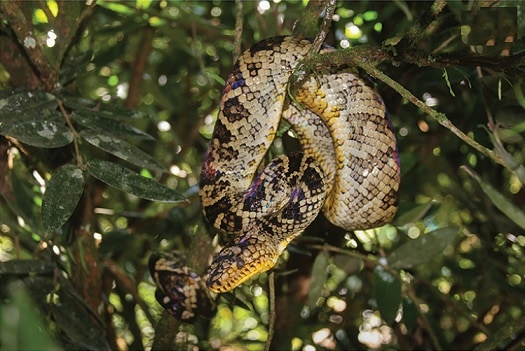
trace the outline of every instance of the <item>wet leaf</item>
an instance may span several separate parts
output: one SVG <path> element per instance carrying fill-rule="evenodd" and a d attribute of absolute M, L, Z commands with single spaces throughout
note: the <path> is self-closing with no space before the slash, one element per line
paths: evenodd
<path fill-rule="evenodd" d="M 135 165 L 149 169 L 163 172 L 168 170 L 165 167 L 148 154 L 127 142 L 105 134 L 92 132 L 92 131 L 81 131 L 80 135 L 93 146 L 110 153 L 122 159 Z"/>
<path fill-rule="evenodd" d="M 90 62 L 93 55 L 93 50 L 87 50 L 81 53 L 77 56 L 71 57 L 67 57 L 62 66 L 60 72 L 60 81 L 61 85 L 65 85 L 69 83 L 74 80 L 77 76 L 85 71 L 86 67 Z"/>
<path fill-rule="evenodd" d="M 53 95 L 40 91 L 25 91 L 12 94 L 4 98 L 0 99 L 0 121 L 4 121 L 11 120 L 15 120 L 24 115 L 30 110 L 40 111 L 44 109 L 52 109 L 56 108 L 57 104 L 55 97 Z"/>
<path fill-rule="evenodd" d="M 387 324 L 392 325 L 398 312 L 401 301 L 401 281 L 394 275 L 380 266 L 376 266 L 374 271 L 375 293 L 378 309 L 383 319 Z"/>
<path fill-rule="evenodd" d="M 129 138 L 141 140 L 154 140 L 154 138 L 148 134 L 132 126 L 104 116 L 103 114 L 96 111 L 83 111 L 79 110 L 72 113 L 72 118 L 78 123 L 94 131 L 122 138 Z"/>
<path fill-rule="evenodd" d="M 58 111 L 52 110 L 31 110 L 22 115 L 15 115 L 0 121 L 0 135 L 10 136 L 24 143 L 34 146 L 46 148 L 55 148 L 67 145 L 73 141 L 74 135 L 64 123 L 61 115 Z"/>
<path fill-rule="evenodd" d="M 52 177 L 48 183 L 43 197 L 42 208 L 42 222 L 47 232 L 52 232 L 65 224 L 75 210 L 84 190 L 84 180 L 82 171 L 78 168 L 70 164 L 58 168 L 53 174 Z"/>
<path fill-rule="evenodd" d="M 65 106 L 66 106 L 76 111 L 74 112 L 96 113 L 97 116 L 117 120 L 143 119 L 149 117 L 145 113 L 135 110 L 130 110 L 111 104 L 101 104 L 92 100 L 78 97 L 60 95 L 59 97 Z"/>
<path fill-rule="evenodd" d="M 87 165 L 88 172 L 96 178 L 111 186 L 123 191 L 148 200 L 166 202 L 178 202 L 187 201 L 187 199 L 173 190 L 157 182 L 152 179 L 143 177 L 131 170 L 111 162 L 99 160 L 92 160 Z"/>
<path fill-rule="evenodd" d="M 388 258 L 389 265 L 393 268 L 411 268 L 428 261 L 443 252 L 446 247 L 454 241 L 459 229 L 452 227 L 447 228 L 441 228 L 422 235 L 416 239 L 412 239 L 391 252 Z"/>

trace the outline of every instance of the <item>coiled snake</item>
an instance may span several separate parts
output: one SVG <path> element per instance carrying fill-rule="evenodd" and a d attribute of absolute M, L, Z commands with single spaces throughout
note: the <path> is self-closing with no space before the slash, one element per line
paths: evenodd
<path fill-rule="evenodd" d="M 352 70 L 347 68 L 332 68 L 330 73 L 308 77 L 291 100 L 288 95 L 289 78 L 313 45 L 310 40 L 297 37 L 276 37 L 261 41 L 246 51 L 234 65 L 223 90 L 218 118 L 201 171 L 200 189 L 203 211 L 208 221 L 221 231 L 235 235 L 232 243 L 223 248 L 210 266 L 206 284 L 212 292 L 227 292 L 258 273 L 270 269 L 290 242 L 302 233 L 322 209 L 326 218 L 334 224 L 348 230 L 373 228 L 389 222 L 397 211 L 397 195 L 400 178 L 395 136 L 381 97 Z M 300 142 L 302 151 L 277 157 L 258 172 L 262 162 L 276 135 L 281 118 L 290 123 Z M 334 50 L 324 46 L 321 51 Z"/>

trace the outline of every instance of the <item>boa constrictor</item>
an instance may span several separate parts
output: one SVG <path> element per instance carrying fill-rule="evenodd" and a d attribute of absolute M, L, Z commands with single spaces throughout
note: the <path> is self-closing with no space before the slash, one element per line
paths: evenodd
<path fill-rule="evenodd" d="M 218 230 L 235 235 L 233 241 L 223 248 L 210 266 L 206 284 L 212 292 L 226 292 L 259 273 L 270 269 L 290 242 L 302 233 L 322 209 L 326 218 L 334 224 L 348 230 L 374 228 L 389 222 L 396 212 L 400 175 L 395 136 L 382 99 L 354 70 L 347 68 L 331 68 L 330 73 L 308 76 L 291 99 L 288 90 L 290 76 L 312 46 L 311 40 L 297 37 L 276 37 L 261 41 L 245 51 L 234 65 L 223 90 L 218 117 L 201 172 L 200 193 L 204 215 Z M 258 171 L 275 137 L 281 119 L 286 120 L 298 136 L 302 151 L 279 156 Z M 334 49 L 323 47 L 321 52 Z"/>

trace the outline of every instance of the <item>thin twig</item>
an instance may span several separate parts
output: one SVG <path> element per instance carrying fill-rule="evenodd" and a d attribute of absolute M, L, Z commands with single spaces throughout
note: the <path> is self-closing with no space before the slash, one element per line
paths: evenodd
<path fill-rule="evenodd" d="M 243 16 L 242 12 L 243 8 L 243 0 L 236 0 L 235 3 L 236 18 L 235 27 L 235 31 L 234 46 L 232 54 L 233 55 L 233 59 L 235 62 L 240 55 L 241 55 L 242 45 L 243 20 Z"/>
<path fill-rule="evenodd" d="M 135 108 L 138 105 L 140 88 L 143 78 L 147 63 L 147 60 L 151 52 L 153 47 L 152 45 L 155 33 L 155 29 L 149 26 L 144 29 L 138 48 L 136 55 L 135 61 L 131 69 L 129 84 L 128 95 L 125 101 L 125 107 L 131 109 Z"/>
<path fill-rule="evenodd" d="M 503 166 L 510 171 L 512 171 L 498 154 L 491 150 L 481 145 L 471 138 L 458 128 L 448 119 L 446 115 L 435 110 L 416 97 L 409 91 L 396 81 L 391 78 L 369 63 L 357 60 L 353 62 L 373 77 L 380 80 L 389 86 L 402 96 L 424 112 L 430 117 L 449 130 L 459 138 L 479 152 L 489 158 L 494 162 Z"/>
<path fill-rule="evenodd" d="M 103 263 L 104 267 L 113 278 L 116 282 L 125 292 L 130 294 L 133 298 L 134 302 L 138 304 L 141 308 L 145 316 L 152 325 L 156 324 L 155 323 L 155 319 L 151 313 L 149 308 L 145 301 L 140 297 L 136 283 L 123 271 L 121 267 L 112 260 L 108 258 L 106 258 Z"/>
<path fill-rule="evenodd" d="M 427 317 L 424 313 L 419 313 L 420 316 L 423 323 L 423 326 L 426 330 L 430 336 L 431 339 L 435 350 L 441 350 L 443 349 L 436 334 L 433 329 L 432 326 Z M 421 299 L 420 299 L 414 294 L 411 291 L 407 291 L 407 294 L 410 299 L 415 303 L 419 311 L 419 305 L 423 303 Z"/>
<path fill-rule="evenodd" d="M 274 332 L 276 315 L 275 300 L 275 274 L 272 270 L 268 275 L 269 293 L 269 312 L 268 331 L 268 335 L 265 346 L 265 351 L 269 351 L 271 346 L 272 341 Z"/>
<path fill-rule="evenodd" d="M 317 53 L 325 41 L 331 25 L 333 16 L 335 12 L 336 4 L 336 0 L 328 0 L 326 4 L 325 11 L 325 15 L 319 31 L 312 44 L 312 48 L 310 49 L 310 53 Z"/>
<path fill-rule="evenodd" d="M 318 26 L 317 22 L 321 13 L 326 7 L 330 0 L 311 0 L 306 7 L 302 13 L 300 18 L 294 25 L 293 30 L 293 34 L 298 36 L 309 37 L 315 37 L 318 32 Z"/>
<path fill-rule="evenodd" d="M 371 262 L 373 264 L 378 264 L 378 260 L 377 259 L 351 250 L 347 250 L 339 247 L 330 245 L 325 243 L 325 244 L 321 245 L 313 244 L 308 246 L 309 249 L 324 250 L 331 252 L 333 252 L 357 258 L 367 261 Z"/>
<path fill-rule="evenodd" d="M 67 111 L 66 111 L 62 101 L 58 100 L 57 99 L 57 104 L 61 113 L 65 119 L 66 123 L 73 134 L 73 141 L 75 153 L 76 163 L 78 167 L 82 169 L 83 167 L 83 160 L 79 149 L 78 140 L 80 136 L 79 135 L 79 134 L 74 127 L 72 123 L 71 118 Z"/>
<path fill-rule="evenodd" d="M 390 273 L 401 281 L 402 281 L 398 271 L 385 264 L 378 259 L 374 257 L 372 257 L 356 252 L 352 250 L 348 250 L 327 244 L 326 243 L 322 245 L 308 245 L 308 249 L 326 250 L 325 251 L 333 252 L 349 256 L 361 259 L 369 262 L 374 265 L 381 266 L 382 268 Z M 384 251 L 381 256 L 383 257 L 385 256 Z"/>

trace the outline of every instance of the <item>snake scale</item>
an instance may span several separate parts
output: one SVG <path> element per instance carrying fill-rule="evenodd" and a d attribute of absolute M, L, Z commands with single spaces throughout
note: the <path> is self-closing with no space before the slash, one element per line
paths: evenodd
<path fill-rule="evenodd" d="M 329 73 L 307 76 L 293 98 L 288 95 L 289 79 L 312 46 L 312 40 L 290 36 L 264 39 L 244 52 L 234 65 L 228 77 L 222 94 L 218 116 L 201 171 L 200 194 L 204 215 L 211 224 L 221 231 L 233 235 L 233 241 L 221 250 L 209 268 L 206 284 L 212 292 L 226 292 L 254 276 L 273 267 L 288 244 L 308 227 L 321 210 L 330 222 L 347 230 L 366 229 L 380 226 L 391 221 L 397 209 L 400 174 L 395 136 L 382 98 L 351 68 L 331 68 Z M 264 166 L 262 164 L 276 135 L 281 119 L 286 120 L 293 128 L 301 145 L 301 151 L 279 156 Z M 335 50 L 324 45 L 320 52 Z"/>

